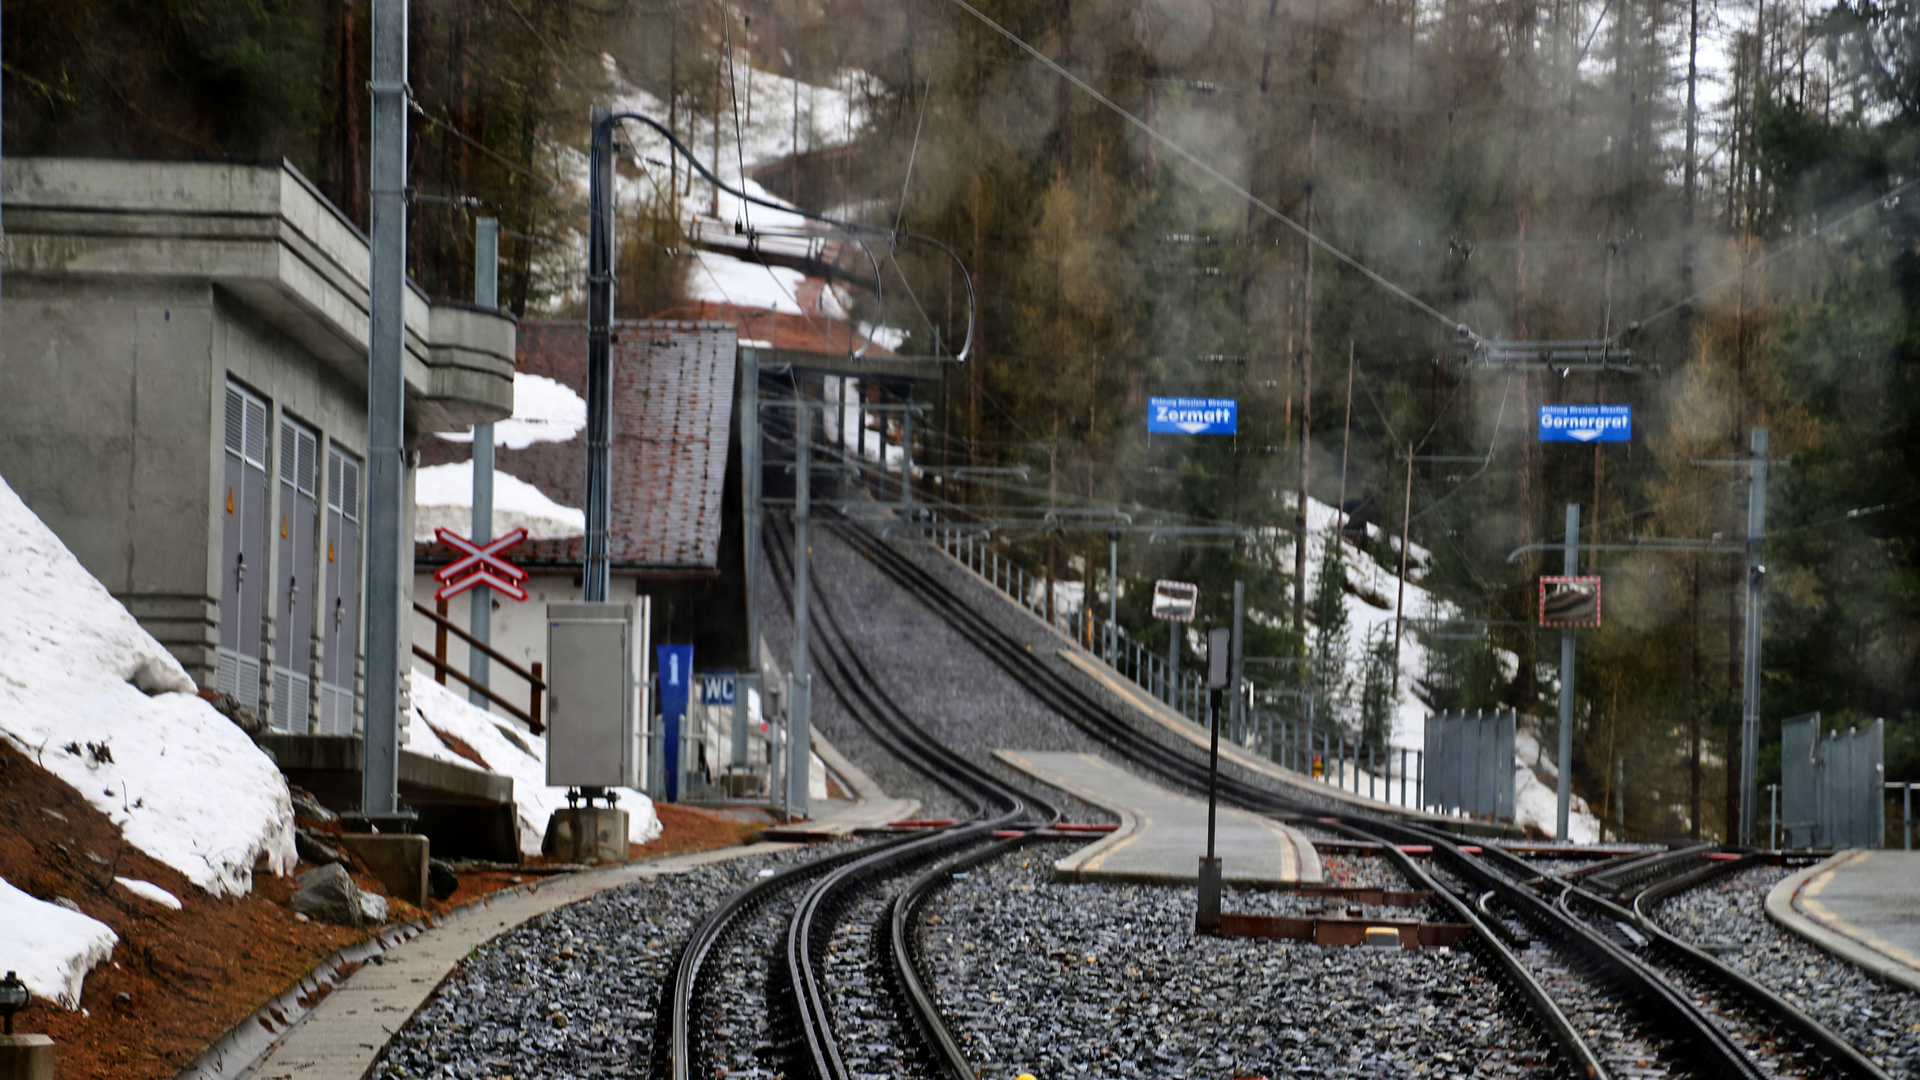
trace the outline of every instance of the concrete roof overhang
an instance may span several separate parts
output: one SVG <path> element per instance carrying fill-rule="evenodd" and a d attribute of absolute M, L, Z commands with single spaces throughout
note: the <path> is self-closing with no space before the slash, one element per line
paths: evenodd
<path fill-rule="evenodd" d="M 356 386 L 367 385 L 370 262 L 368 240 L 291 165 L 133 161 L 108 159 L 11 157 L 0 170 L 6 244 L 0 250 L 0 265 L 8 276 L 205 281 L 235 298 Z M 448 431 L 507 418 L 512 413 L 516 320 L 504 312 L 458 304 L 434 304 L 411 280 L 405 298 L 407 419 L 416 431 Z"/>

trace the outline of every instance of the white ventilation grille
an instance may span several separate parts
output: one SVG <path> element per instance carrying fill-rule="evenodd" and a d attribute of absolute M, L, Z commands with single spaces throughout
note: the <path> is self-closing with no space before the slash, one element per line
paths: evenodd
<path fill-rule="evenodd" d="M 274 669 L 274 703 L 272 723 L 273 730 L 297 734 L 306 734 L 309 730 L 311 679 L 276 665 Z"/>

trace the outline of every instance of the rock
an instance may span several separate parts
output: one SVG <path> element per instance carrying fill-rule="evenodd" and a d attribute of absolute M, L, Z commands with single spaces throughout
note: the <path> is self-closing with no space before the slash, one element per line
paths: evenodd
<path fill-rule="evenodd" d="M 56 896 L 52 902 L 56 905 L 67 909 L 75 913 L 84 914 L 77 902 L 70 898 L 65 896 Z"/>
<path fill-rule="evenodd" d="M 329 825 L 339 820 L 338 815 L 324 806 L 310 793 L 301 788 L 289 787 L 289 794 L 297 817 L 306 819 L 317 825 Z"/>
<path fill-rule="evenodd" d="M 332 863 L 306 872 L 298 877 L 299 886 L 289 903 L 294 911 L 318 920 L 344 926 L 357 927 L 367 922 L 367 908 L 360 899 L 364 894 L 353 882 L 345 868 L 339 863 Z M 384 921 L 384 898 L 380 898 L 380 921 Z"/>
<path fill-rule="evenodd" d="M 384 924 L 389 916 L 389 906 L 385 897 L 364 891 L 356 891 L 356 899 L 363 922 L 372 925 Z"/>
<path fill-rule="evenodd" d="M 331 835 L 297 825 L 295 832 L 296 851 L 300 859 L 317 866 L 348 862 L 345 853 L 333 845 Z"/>
<path fill-rule="evenodd" d="M 451 864 L 439 859 L 430 858 L 428 864 L 428 890 L 431 897 L 436 900 L 446 900 L 458 889 L 459 881 L 457 873 Z"/>

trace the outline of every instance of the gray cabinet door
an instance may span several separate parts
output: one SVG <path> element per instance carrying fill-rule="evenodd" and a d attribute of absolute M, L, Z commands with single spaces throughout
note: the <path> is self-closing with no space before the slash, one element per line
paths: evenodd
<path fill-rule="evenodd" d="M 239 386 L 228 384 L 225 405 L 222 584 L 218 665 L 218 690 L 232 695 L 250 709 L 259 710 L 264 636 L 265 599 L 269 591 L 266 553 L 269 492 L 267 476 L 268 412 L 264 401 Z"/>
<path fill-rule="evenodd" d="M 321 619 L 323 656 L 320 718 L 315 730 L 325 734 L 350 734 L 354 731 L 355 675 L 359 639 L 361 524 L 360 495 L 361 461 L 336 449 L 329 449 L 327 481 L 326 544 Z"/>
<path fill-rule="evenodd" d="M 280 428 L 279 466 L 280 498 L 276 592 L 276 619 L 273 726 L 278 730 L 299 733 L 309 731 L 315 583 L 315 541 L 317 526 L 317 433 L 296 422 L 284 419 Z"/>

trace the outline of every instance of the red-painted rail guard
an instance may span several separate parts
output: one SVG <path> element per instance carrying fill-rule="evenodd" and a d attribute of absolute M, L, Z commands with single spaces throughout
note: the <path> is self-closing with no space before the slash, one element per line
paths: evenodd
<path fill-rule="evenodd" d="M 1706 860 L 1724 862 L 1731 861 L 1737 861 L 1745 857 L 1741 854 L 1728 852 L 1715 852 L 1706 854 Z"/>
<path fill-rule="evenodd" d="M 1484 853 L 1482 847 L 1478 845 L 1460 845 L 1459 850 L 1465 854 L 1480 855 Z"/>
<path fill-rule="evenodd" d="M 1325 946 L 1360 946 L 1366 944 L 1366 933 L 1369 928 L 1391 928 L 1399 935 L 1401 948 L 1410 949 L 1454 945 L 1468 936 L 1470 928 L 1463 924 L 1432 923 L 1357 919 L 1327 919 L 1222 913 L 1218 935 L 1222 937 L 1259 938 L 1308 942 Z"/>
<path fill-rule="evenodd" d="M 998 830 L 989 835 L 995 839 L 1007 839 L 1019 837 L 1026 834 L 1020 830 L 1008 829 L 1010 830 Z"/>
<path fill-rule="evenodd" d="M 1048 827 L 1053 831 L 1062 832 L 1106 833 L 1118 831 L 1119 823 L 1069 823 L 1058 823 Z"/>

